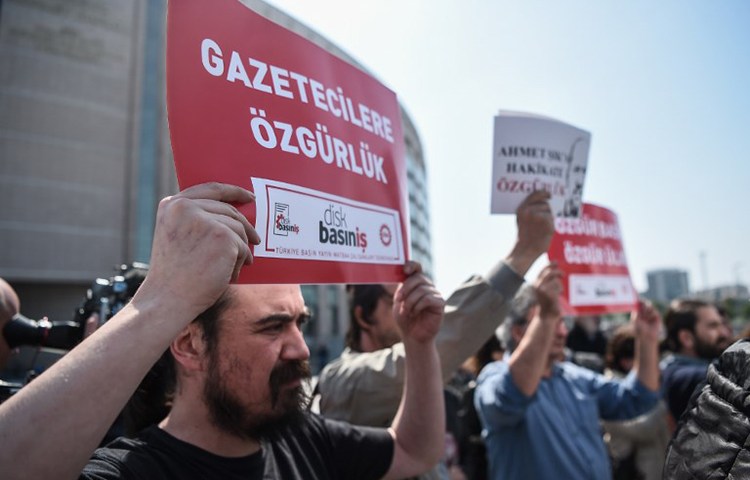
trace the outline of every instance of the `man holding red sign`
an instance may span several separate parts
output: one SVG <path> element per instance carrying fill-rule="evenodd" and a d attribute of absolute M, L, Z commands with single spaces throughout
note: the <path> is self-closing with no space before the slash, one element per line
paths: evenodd
<path fill-rule="evenodd" d="M 246 205 L 255 199 L 246 189 L 222 184 L 201 184 L 160 202 L 149 274 L 131 303 L 61 360 L 0 407 L 0 467 L 4 479 L 35 478 L 140 478 L 159 479 L 212 478 L 223 479 L 273 478 L 296 479 L 335 478 L 402 478 L 420 474 L 438 461 L 442 452 L 444 425 L 440 366 L 434 339 L 440 325 L 444 302 L 416 264 L 406 264 L 406 279 L 394 296 L 394 315 L 402 332 L 407 357 L 407 381 L 401 407 L 390 429 L 367 429 L 301 413 L 302 381 L 308 373 L 308 350 L 299 327 L 308 315 L 298 285 L 228 285 L 252 259 L 249 244 L 258 244 L 258 234 L 233 205 Z M 88 465 L 90 455 L 149 368 L 167 350 L 174 362 L 176 384 L 168 416 L 133 439 L 121 439 L 98 451 Z M 32 451 L 41 452 L 32 462 L 18 462 Z"/>

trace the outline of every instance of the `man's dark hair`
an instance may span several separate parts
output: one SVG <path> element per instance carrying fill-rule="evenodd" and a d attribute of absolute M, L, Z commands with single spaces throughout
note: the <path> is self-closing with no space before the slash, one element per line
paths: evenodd
<path fill-rule="evenodd" d="M 622 368 L 621 361 L 625 359 L 634 359 L 635 355 L 635 333 L 633 327 L 629 324 L 625 324 L 617 328 L 608 343 L 605 355 L 605 363 L 606 367 L 624 374 L 629 373 Z"/>
<path fill-rule="evenodd" d="M 667 330 L 667 337 L 665 341 L 668 349 L 676 353 L 681 350 L 681 345 L 679 339 L 679 332 L 685 329 L 695 334 L 695 326 L 697 322 L 697 312 L 700 308 L 713 306 L 705 301 L 690 299 L 679 299 L 672 302 L 664 318 L 665 325 Z"/>
<path fill-rule="evenodd" d="M 348 330 L 345 337 L 346 346 L 355 351 L 361 352 L 361 339 L 362 329 L 356 318 L 355 313 L 356 307 L 361 307 L 362 311 L 362 317 L 366 323 L 371 324 L 373 323 L 372 315 L 377 307 L 378 302 L 383 296 L 388 294 L 387 290 L 380 284 L 362 284 L 358 285 L 346 285 L 349 303 L 350 315 L 350 321 Z"/>
<path fill-rule="evenodd" d="M 167 349 L 146 375 L 128 402 L 123 412 L 124 422 L 126 435 L 133 436 L 143 429 L 164 419 L 171 409 L 171 404 L 177 385 L 176 367 L 171 351 Z M 228 289 L 214 304 L 199 315 L 193 322 L 200 326 L 208 355 L 212 354 L 218 346 L 219 325 L 218 318 L 231 305 Z"/>
<path fill-rule="evenodd" d="M 474 375 L 477 376 L 486 365 L 495 361 L 494 354 L 498 353 L 504 353 L 504 349 L 502 344 L 497 336 L 494 333 L 479 349 L 469 360 L 469 367 Z"/>

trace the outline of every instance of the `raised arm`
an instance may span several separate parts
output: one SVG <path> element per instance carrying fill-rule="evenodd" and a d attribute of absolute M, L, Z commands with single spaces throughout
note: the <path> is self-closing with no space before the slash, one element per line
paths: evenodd
<path fill-rule="evenodd" d="M 425 472 L 438 462 L 444 452 L 445 416 L 439 358 L 435 346 L 435 337 L 439 329 L 443 314 L 444 301 L 430 281 L 422 274 L 420 265 L 410 261 L 405 268 L 408 277 L 394 294 L 394 315 L 401 331 L 406 355 L 406 375 L 401 405 L 390 430 L 395 442 L 394 457 L 390 468 L 385 478 L 393 479 L 411 477 Z"/>
<path fill-rule="evenodd" d="M 462 285 L 447 298 L 443 326 L 437 338 L 437 345 L 441 361 L 444 381 L 448 381 L 456 370 L 467 358 L 475 353 L 493 334 L 496 328 L 502 323 L 509 312 L 512 300 L 523 283 L 524 276 L 535 261 L 548 250 L 554 231 L 554 217 L 549 203 L 550 195 L 545 191 L 537 191 L 529 195 L 519 206 L 516 212 L 517 238 L 511 252 L 491 269 L 485 278 L 475 277 Z"/>
<path fill-rule="evenodd" d="M 636 373 L 638 380 L 651 391 L 658 391 L 660 386 L 659 353 L 658 347 L 662 321 L 658 311 L 649 303 L 640 301 L 638 306 L 638 310 L 632 313 L 631 319 L 635 327 L 635 356 L 633 369 Z"/>
<path fill-rule="evenodd" d="M 525 396 L 532 396 L 536 391 L 543 375 L 550 364 L 550 353 L 556 330 L 559 326 L 561 319 L 559 300 L 562 287 L 562 271 L 553 263 L 543 269 L 535 284 L 535 288 L 539 302 L 539 306 L 537 312 L 526 328 L 525 333 L 513 352 L 509 361 L 509 369 L 514 383 Z"/>
<path fill-rule="evenodd" d="M 200 313 L 215 302 L 243 265 L 252 261 L 248 242 L 258 244 L 258 236 L 244 217 L 230 203 L 248 203 L 254 199 L 252 193 L 239 187 L 217 184 L 202 184 L 163 200 L 158 208 L 149 275 L 131 302 L 87 339 L 13 397 L 0 406 L 0 469 L 3 479 L 37 478 L 76 479 L 92 453 L 145 374 L 179 332 Z M 18 461 L 29 456 L 29 452 L 43 452 L 30 461 Z"/>
<path fill-rule="evenodd" d="M 547 191 L 535 191 L 528 196 L 519 206 L 516 213 L 516 219 L 518 231 L 516 243 L 504 261 L 520 275 L 524 276 L 535 261 L 548 250 L 554 233 L 554 218 L 549 201 L 551 197 Z"/>

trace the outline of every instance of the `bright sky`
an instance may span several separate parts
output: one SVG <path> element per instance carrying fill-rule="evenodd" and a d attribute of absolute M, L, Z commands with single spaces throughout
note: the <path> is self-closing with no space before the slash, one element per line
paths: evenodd
<path fill-rule="evenodd" d="M 608 207 L 618 213 L 633 281 L 639 290 L 645 290 L 647 269 L 681 267 L 689 272 L 691 289 L 705 287 L 699 252 L 705 252 L 708 287 L 750 280 L 750 223 L 747 208 L 750 204 L 742 189 L 750 187 L 750 2 L 743 0 L 633 0 L 626 2 L 578 0 L 406 1 L 370 0 L 269 1 L 333 41 L 372 71 L 383 83 L 396 92 L 421 134 L 428 169 L 436 284 L 443 293 L 448 293 L 472 272 L 483 273 L 509 251 L 515 238 L 515 218 L 489 215 L 493 117 L 498 109 L 525 111 L 554 117 L 593 133 L 583 200 Z M 533 275 L 543 264 L 536 262 Z"/>

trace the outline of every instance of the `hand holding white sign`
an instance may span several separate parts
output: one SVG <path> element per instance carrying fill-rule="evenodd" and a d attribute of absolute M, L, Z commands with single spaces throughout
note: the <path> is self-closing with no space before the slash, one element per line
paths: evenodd
<path fill-rule="evenodd" d="M 540 316 L 543 318 L 559 317 L 561 315 L 560 298 L 562 290 L 562 281 L 563 273 L 554 261 L 544 268 L 535 282 L 535 288 L 540 307 Z"/>
<path fill-rule="evenodd" d="M 513 213 L 525 196 L 536 190 L 547 190 L 551 195 L 552 210 L 556 216 L 579 217 L 590 144 L 590 133 L 559 121 L 538 115 L 512 112 L 501 112 L 495 117 L 491 213 Z"/>
<path fill-rule="evenodd" d="M 519 206 L 516 213 L 518 232 L 517 240 L 507 261 L 518 274 L 524 275 L 539 256 L 545 253 L 549 248 L 551 240 L 555 232 L 554 219 L 549 201 L 551 196 L 547 191 L 537 191 L 529 195 Z"/>

